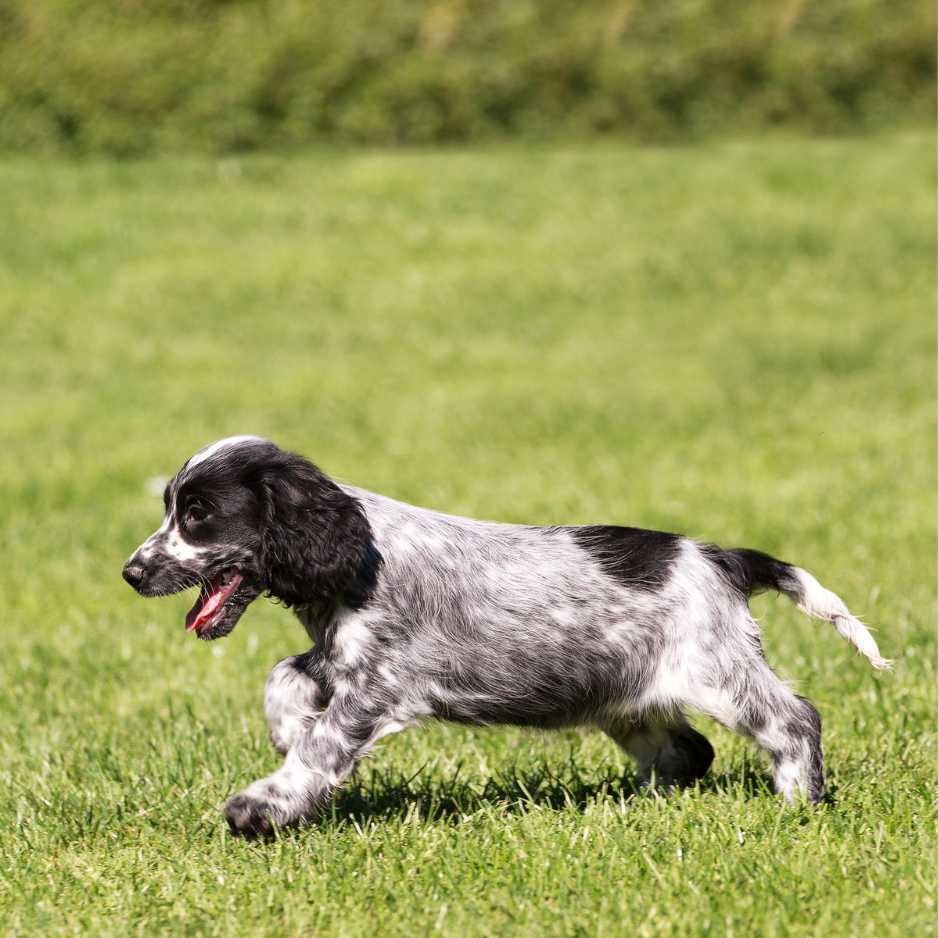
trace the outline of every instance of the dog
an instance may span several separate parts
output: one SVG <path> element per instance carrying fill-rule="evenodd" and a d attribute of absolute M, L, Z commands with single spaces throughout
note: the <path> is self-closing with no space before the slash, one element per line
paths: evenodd
<path fill-rule="evenodd" d="M 725 550 L 675 534 L 607 525 L 538 527 L 478 521 L 419 508 L 330 479 L 312 463 L 260 437 L 240 436 L 217 441 L 191 456 L 164 490 L 164 523 L 129 557 L 122 575 L 142 596 L 158 596 L 201 587 L 185 627 L 205 641 L 228 635 L 252 601 L 265 592 L 293 609 L 314 644 L 311 650 L 278 662 L 265 684 L 265 714 L 274 747 L 286 757 L 281 768 L 227 800 L 224 811 L 232 832 L 254 837 L 313 818 L 379 739 L 433 717 L 478 725 L 505 724 L 547 728 L 586 725 L 601 729 L 636 760 L 639 785 L 663 790 L 694 783 L 708 771 L 715 753 L 707 739 L 687 722 L 686 709 L 697 711 L 754 740 L 772 759 L 775 789 L 786 798 L 819 802 L 825 790 L 819 713 L 809 701 L 792 693 L 768 666 L 746 599 L 759 589 L 784 592 L 804 613 L 829 622 L 877 668 L 888 668 L 867 628 L 807 571 L 751 549 Z"/>

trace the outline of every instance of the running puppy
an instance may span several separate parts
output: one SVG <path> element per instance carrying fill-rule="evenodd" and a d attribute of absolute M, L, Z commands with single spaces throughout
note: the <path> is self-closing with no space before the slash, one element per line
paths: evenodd
<path fill-rule="evenodd" d="M 214 443 L 191 457 L 165 489 L 165 521 L 126 562 L 123 577 L 144 596 L 165 595 L 200 585 L 200 595 L 186 618 L 186 627 L 205 640 L 226 636 L 255 597 L 266 591 L 293 608 L 315 647 L 278 663 L 266 681 L 265 712 L 273 744 L 286 758 L 282 768 L 229 799 L 224 810 L 232 831 L 253 836 L 310 819 L 380 738 L 433 717 L 472 723 L 555 727 L 585 724 L 599 727 L 635 758 L 644 784 L 690 784 L 707 773 L 713 748 L 684 718 L 690 707 L 753 739 L 772 759 L 776 789 L 789 800 L 800 793 L 817 803 L 824 790 L 819 714 L 810 702 L 793 694 L 768 667 L 746 597 L 763 588 L 782 591 L 806 613 L 829 622 L 877 668 L 888 668 L 873 638 L 838 598 L 805 571 L 753 550 L 724 550 L 672 534 L 617 526 L 533 527 L 470 520 L 411 506 L 364 490 L 335 483 L 308 461 L 258 437 L 233 437 Z"/>

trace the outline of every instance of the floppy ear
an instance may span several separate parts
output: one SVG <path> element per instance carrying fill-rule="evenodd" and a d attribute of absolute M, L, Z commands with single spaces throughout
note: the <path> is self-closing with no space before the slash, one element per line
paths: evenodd
<path fill-rule="evenodd" d="M 282 454 L 276 465 L 264 468 L 259 484 L 262 508 L 261 564 L 269 591 L 289 605 L 341 599 L 355 608 L 363 603 L 374 584 L 379 558 L 368 523 L 357 500 L 348 495 L 307 460 L 292 454 Z"/>

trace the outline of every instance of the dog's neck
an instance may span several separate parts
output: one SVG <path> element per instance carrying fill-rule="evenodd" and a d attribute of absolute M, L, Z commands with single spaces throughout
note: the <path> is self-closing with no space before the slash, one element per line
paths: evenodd
<path fill-rule="evenodd" d="M 317 648 L 322 649 L 328 645 L 330 635 L 334 630 L 334 626 L 344 610 L 343 606 L 333 601 L 325 600 L 296 606 L 293 610 L 311 640 Z"/>

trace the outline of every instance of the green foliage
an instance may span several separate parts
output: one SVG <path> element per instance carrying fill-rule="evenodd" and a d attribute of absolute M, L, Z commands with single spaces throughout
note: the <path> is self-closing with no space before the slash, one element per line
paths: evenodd
<path fill-rule="evenodd" d="M 0 0 L 0 150 L 135 153 L 192 148 L 220 152 L 303 145 L 311 142 L 428 143 L 521 134 L 535 137 L 614 133 L 645 141 L 667 141 L 716 131 L 788 125 L 826 132 L 930 118 L 935 104 L 935 5 L 921 0 L 664 0 L 441 0 L 432 4 L 415 0 L 196 0 Z"/>
<path fill-rule="evenodd" d="M 0 165 L 0 544 L 0 596 L 0 932 L 4 935 L 326 935 L 347 938 L 738 935 L 903 938 L 934 933 L 935 761 L 935 172 L 930 132 L 831 140 L 776 139 L 663 150 L 604 142 L 573 147 L 506 146 L 490 150 L 159 159 L 136 162 L 5 160 Z M 384 740 L 322 823 L 268 846 L 231 840 L 219 814 L 224 797 L 276 766 L 261 711 L 263 679 L 276 659 L 304 648 L 305 635 L 287 611 L 259 600 L 228 640 L 205 646 L 182 631 L 190 596 L 143 601 L 120 580 L 121 562 L 162 517 L 158 483 L 200 444 L 234 432 L 259 432 L 310 455 L 334 476 L 440 510 L 539 524 L 615 520 L 765 549 L 805 565 L 867 619 L 896 671 L 878 675 L 829 628 L 768 595 L 755 601 L 771 662 L 822 710 L 832 798 L 815 810 L 782 805 L 766 788 L 766 766 L 745 741 L 705 722 L 718 757 L 704 785 L 669 800 L 628 799 L 632 768 L 601 734 L 431 725 Z"/>

